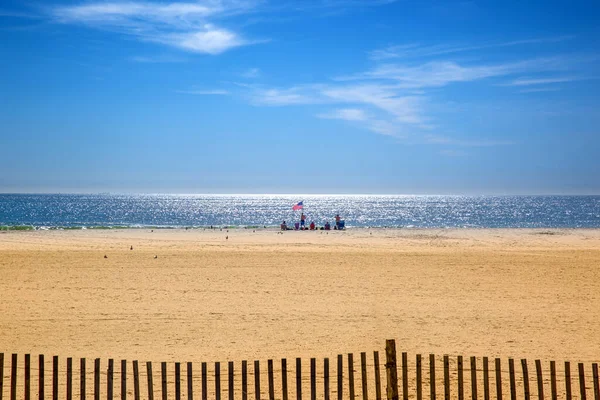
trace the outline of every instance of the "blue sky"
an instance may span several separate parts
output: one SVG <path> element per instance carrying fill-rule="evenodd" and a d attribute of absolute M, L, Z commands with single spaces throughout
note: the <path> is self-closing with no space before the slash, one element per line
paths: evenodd
<path fill-rule="evenodd" d="M 334 0 L 74 1 L 2 1 L 0 14 L 0 192 L 298 193 L 500 194 L 600 194 L 600 3 L 596 1 L 486 1 Z"/>

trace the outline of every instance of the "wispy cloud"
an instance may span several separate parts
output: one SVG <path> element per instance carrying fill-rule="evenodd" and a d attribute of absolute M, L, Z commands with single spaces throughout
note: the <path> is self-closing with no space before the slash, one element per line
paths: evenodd
<path fill-rule="evenodd" d="M 570 82 L 581 80 L 589 79 L 590 78 L 578 77 L 552 77 L 548 78 L 522 78 L 516 79 L 511 82 L 503 85 L 508 86 L 524 86 L 539 85 L 559 83 Z"/>
<path fill-rule="evenodd" d="M 144 2 L 95 2 L 72 6 L 59 6 L 49 9 L 49 15 L 57 22 L 67 24 L 79 24 L 98 29 L 114 31 L 135 37 L 141 40 L 159 43 L 191 52 L 211 54 L 218 54 L 236 47 L 256 43 L 256 40 L 250 40 L 233 31 L 214 25 L 212 20 L 252 11 L 257 5 L 257 1 L 231 0 L 211 0 L 203 2 L 176 2 L 166 3 Z"/>
<path fill-rule="evenodd" d="M 250 68 L 242 73 L 241 76 L 242 77 L 248 79 L 254 79 L 260 77 L 261 73 L 261 72 L 259 68 Z"/>
<path fill-rule="evenodd" d="M 157 55 L 153 56 L 134 56 L 129 59 L 130 61 L 138 63 L 150 63 L 148 64 L 157 63 L 175 63 L 184 62 L 185 58 L 168 55 Z"/>
<path fill-rule="evenodd" d="M 339 119 L 349 121 L 364 121 L 368 119 L 368 117 L 364 110 L 360 109 L 354 109 L 351 108 L 347 109 L 337 109 L 330 112 L 318 114 L 317 117 L 324 119 Z"/>
<path fill-rule="evenodd" d="M 194 95 L 227 95 L 231 93 L 228 90 L 214 89 L 212 90 L 179 90 L 175 93 Z"/>
<path fill-rule="evenodd" d="M 519 93 L 527 93 L 546 92 L 550 92 L 559 91 L 560 89 L 556 87 L 544 87 L 540 88 L 532 88 L 520 90 Z"/>

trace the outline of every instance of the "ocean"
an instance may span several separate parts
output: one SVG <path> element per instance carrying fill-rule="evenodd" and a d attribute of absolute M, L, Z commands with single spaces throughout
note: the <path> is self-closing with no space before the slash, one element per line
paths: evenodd
<path fill-rule="evenodd" d="M 347 227 L 458 228 L 600 228 L 600 196 L 450 196 L 390 195 L 162 195 L 82 194 L 0 194 L 0 229 L 24 229 L 147 228 L 169 228 L 222 226 L 235 227 L 274 227 L 286 220 L 288 225 L 299 220 L 300 212 L 291 210 L 294 204 L 302 200 L 307 220 L 321 226 L 327 221 L 333 222 L 336 214 L 340 214 Z"/>

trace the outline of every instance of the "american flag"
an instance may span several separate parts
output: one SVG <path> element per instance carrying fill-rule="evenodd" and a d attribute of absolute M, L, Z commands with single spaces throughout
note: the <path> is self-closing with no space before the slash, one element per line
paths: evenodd
<path fill-rule="evenodd" d="M 303 209 L 303 203 L 302 201 L 293 206 L 293 209 L 294 211 L 298 210 Z"/>

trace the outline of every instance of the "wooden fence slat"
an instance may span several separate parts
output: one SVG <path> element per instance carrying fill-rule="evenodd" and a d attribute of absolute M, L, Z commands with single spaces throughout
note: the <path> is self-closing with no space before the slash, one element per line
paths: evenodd
<path fill-rule="evenodd" d="M 52 399 L 54 400 L 58 400 L 58 376 L 59 364 L 59 360 L 58 356 L 53 356 L 53 368 L 52 372 L 53 376 L 52 391 Z"/>
<path fill-rule="evenodd" d="M 489 364 L 488 357 L 483 357 L 483 368 L 484 388 L 484 400 L 490 400 L 489 379 Z"/>
<path fill-rule="evenodd" d="M 161 388 L 162 400 L 168 400 L 167 373 L 167 363 L 165 362 L 161 362 Z"/>
<path fill-rule="evenodd" d="M 417 389 L 416 387 L 417 396 L 417 400 L 422 400 L 422 358 L 421 354 L 417 354 L 416 357 L 416 381 Z"/>
<path fill-rule="evenodd" d="M 594 396 L 594 400 L 600 400 L 600 385 L 598 369 L 598 364 L 593 362 L 592 366 L 593 376 Z"/>
<path fill-rule="evenodd" d="M 509 371 L 510 391 L 510 396 L 511 400 L 517 400 L 516 397 L 516 381 L 515 374 L 514 359 L 510 358 L 509 359 Z"/>
<path fill-rule="evenodd" d="M 570 362 L 566 361 L 568 362 L 565 362 L 565 382 L 566 396 L 566 400 L 572 400 L 571 381 L 570 366 Z"/>
<path fill-rule="evenodd" d="M 96 358 L 94 361 L 94 400 L 99 400 L 100 398 L 100 358 Z M 111 389 L 107 388 L 107 395 L 109 400 L 112 399 L 112 360 L 109 360 L 109 368 L 108 375 L 110 378 L 107 377 L 107 383 L 109 378 L 111 382 L 110 387 Z"/>
<path fill-rule="evenodd" d="M 388 400 L 399 400 L 398 389 L 397 364 L 396 349 L 395 340 L 386 340 L 386 378 L 387 386 L 386 391 Z"/>
<path fill-rule="evenodd" d="M 330 398 L 330 386 L 329 365 L 329 358 L 324 358 L 324 400 L 329 400 Z"/>
<path fill-rule="evenodd" d="M 296 358 L 296 384 L 297 400 L 301 400 L 302 398 L 302 391 L 301 370 L 301 358 Z"/>
<path fill-rule="evenodd" d="M 337 356 L 337 388 L 338 400 L 343 400 L 343 357 L 341 354 Z"/>
<path fill-rule="evenodd" d="M 0 400 L 4 399 L 3 398 L 4 380 L 4 353 L 0 353 Z"/>
<path fill-rule="evenodd" d="M 376 400 L 382 400 L 381 397 L 381 387 L 380 372 L 379 357 L 379 353 L 378 351 L 374 351 L 374 366 L 375 382 Z"/>
<path fill-rule="evenodd" d="M 72 379 L 73 371 L 73 361 L 71 357 L 70 356 L 67 360 L 66 384 L 66 400 L 72 400 L 72 391 L 73 383 Z M 25 400 L 29 400 L 29 397 L 28 399 Z"/>
<path fill-rule="evenodd" d="M 234 400 L 235 395 L 234 382 L 234 362 L 229 360 L 228 365 L 228 399 L 230 400 Z M 193 400 L 189 397 L 188 395 L 188 400 Z M 187 363 L 190 364 L 190 371 L 191 369 L 191 363 Z M 189 374 L 190 379 L 191 378 L 191 374 Z M 188 391 L 190 390 L 189 388 Z"/>
<path fill-rule="evenodd" d="M 538 394 L 538 400 L 544 400 L 543 378 L 541 360 L 537 359 L 536 361 L 535 359 L 536 371 L 537 380 Z"/>
<path fill-rule="evenodd" d="M 274 375 L 273 360 L 269 358 L 268 363 L 268 380 L 269 396 L 269 400 L 273 400 L 275 399 L 274 386 Z"/>
<path fill-rule="evenodd" d="M 530 396 L 529 379 L 527 361 L 526 359 L 521 359 L 523 378 L 524 396 L 525 400 L 530 400 Z"/>
<path fill-rule="evenodd" d="M 355 395 L 354 378 L 353 353 L 348 353 L 348 370 L 349 392 L 349 398 L 350 400 L 354 400 Z"/>
<path fill-rule="evenodd" d="M 113 400 L 114 378 L 114 362 L 113 358 L 108 360 L 107 381 L 107 400 Z M 97 368 L 94 369 L 98 371 L 97 378 L 97 385 L 95 382 L 95 387 L 98 386 L 98 398 L 99 400 L 100 373 L 99 375 L 100 367 L 100 360 L 96 359 L 97 364 Z M 96 394 L 96 389 L 95 392 Z"/>
<path fill-rule="evenodd" d="M 139 371 L 139 364 L 137 360 L 134 360 L 132 363 L 133 368 L 134 384 L 134 400 L 140 400 L 140 392 Z"/>
<path fill-rule="evenodd" d="M 39 400 L 44 400 L 44 392 L 45 386 L 44 382 L 45 374 L 44 367 L 45 363 L 43 354 L 40 354 L 38 358 L 38 375 L 39 387 L 38 392 L 39 396 Z"/>
<path fill-rule="evenodd" d="M 443 357 L 444 375 L 444 399 L 446 400 L 450 400 L 450 386 L 449 365 L 449 359 L 448 355 L 444 355 Z"/>
<path fill-rule="evenodd" d="M 287 371 L 287 361 L 285 358 L 281 360 L 282 372 L 282 400 L 288 400 L 288 396 Z"/>
<path fill-rule="evenodd" d="M 247 361 L 243 359 L 242 364 L 242 400 L 247 400 L 248 395 L 247 386 Z"/>
<path fill-rule="evenodd" d="M 579 373 L 580 393 L 580 399 L 582 400 L 586 400 L 587 396 L 585 384 L 585 379 L 584 364 L 579 362 L 578 367 Z"/>
<path fill-rule="evenodd" d="M 215 398 L 216 400 L 220 400 L 221 398 L 221 385 L 220 366 L 220 362 L 215 362 Z"/>
<path fill-rule="evenodd" d="M 501 362 L 500 358 L 496 358 L 495 361 L 495 365 L 496 387 L 496 399 L 498 400 L 502 400 L 502 388 L 501 367 Z"/>
<path fill-rule="evenodd" d="M 366 352 L 361 352 L 361 382 L 362 386 L 363 400 L 368 400 L 368 396 L 367 375 L 367 367 Z"/>
<path fill-rule="evenodd" d="M 146 365 L 147 373 L 148 399 L 150 400 L 154 400 L 153 379 L 152 367 L 152 363 L 147 361 Z"/>
<path fill-rule="evenodd" d="M 458 385 L 457 383 L 458 389 L 458 400 L 464 400 L 464 383 L 463 368 L 464 370 L 463 363 L 463 356 L 458 356 L 457 359 L 457 373 Z"/>
<path fill-rule="evenodd" d="M 431 400 L 435 400 L 436 398 L 436 389 L 435 368 L 435 356 L 434 354 L 430 354 L 429 358 L 430 366 L 430 398 Z"/>
<path fill-rule="evenodd" d="M 310 369 L 311 389 L 311 400 L 316 400 L 316 359 L 311 357 L 310 362 Z"/>
<path fill-rule="evenodd" d="M 121 360 L 121 400 L 126 400 L 127 394 L 127 381 L 126 377 L 127 365 L 127 361 L 125 360 Z"/>
<path fill-rule="evenodd" d="M 80 400 L 85 400 L 86 396 L 86 359 L 84 358 L 80 358 Z"/>
<path fill-rule="evenodd" d="M 193 366 L 192 362 L 187 362 L 187 366 L 186 370 L 187 374 L 187 399 L 189 400 L 193 400 Z"/>
<path fill-rule="evenodd" d="M 175 365 L 175 396 L 176 400 L 181 400 L 181 366 L 180 362 L 176 362 Z"/>
<path fill-rule="evenodd" d="M 208 398 L 208 394 L 207 373 L 207 364 L 206 362 L 202 362 L 201 367 L 201 380 L 202 394 L 202 398 L 203 400 L 207 400 Z"/>
<path fill-rule="evenodd" d="M 557 392 L 556 371 L 556 365 L 555 361 L 551 361 L 550 363 L 551 375 L 551 394 L 552 400 L 557 400 L 558 398 Z"/>
<path fill-rule="evenodd" d="M 255 387 L 255 400 L 260 400 L 260 394 L 261 396 L 260 389 L 260 365 L 258 360 L 254 360 L 254 367 Z"/>
<path fill-rule="evenodd" d="M 24 400 L 31 400 L 30 382 L 31 378 L 31 361 L 30 354 L 25 354 L 24 363 L 25 370 L 24 373 Z M 0 374 L 3 374 L 3 371 L 0 370 Z M 2 397 L 0 394 L 0 398 Z"/>
<path fill-rule="evenodd" d="M 13 353 L 12 355 L 11 364 L 11 379 L 10 386 L 11 384 L 10 393 L 10 399 L 12 400 L 16 400 L 17 390 L 17 371 L 18 355 Z"/>
<path fill-rule="evenodd" d="M 409 396 L 408 395 L 408 356 L 406 352 L 402 352 L 402 374 L 403 400 L 408 400 Z"/>
<path fill-rule="evenodd" d="M 470 358 L 471 364 L 471 386 L 472 400 L 477 400 L 477 380 L 476 361 L 476 357 L 471 356 L 473 357 Z"/>

